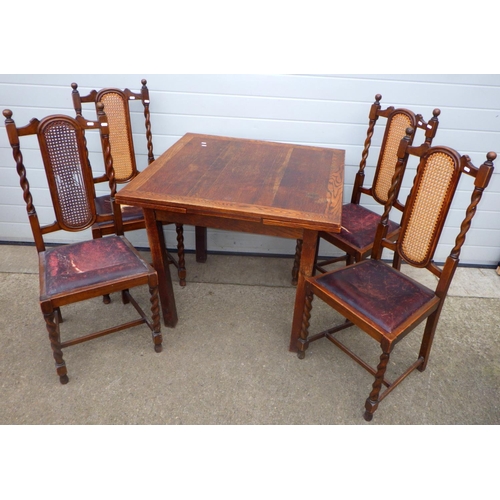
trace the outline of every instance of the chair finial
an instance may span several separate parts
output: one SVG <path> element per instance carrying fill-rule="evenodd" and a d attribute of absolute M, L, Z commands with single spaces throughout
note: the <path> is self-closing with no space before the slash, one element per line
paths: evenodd
<path fill-rule="evenodd" d="M 78 86 L 76 82 L 75 84 L 74 81 L 71 85 L 71 86 L 73 90 L 73 91 L 77 91 Z"/>
<path fill-rule="evenodd" d="M 4 109 L 3 112 L 4 117 L 8 120 L 11 120 L 13 112 L 9 109 Z"/>

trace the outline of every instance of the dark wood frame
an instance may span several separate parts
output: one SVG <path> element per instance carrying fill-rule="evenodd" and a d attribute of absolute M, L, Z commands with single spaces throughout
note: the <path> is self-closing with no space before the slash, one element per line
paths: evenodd
<path fill-rule="evenodd" d="M 370 421 L 380 402 L 414 370 L 424 371 L 428 363 L 433 340 L 442 308 L 459 261 L 460 252 L 483 192 L 488 185 L 493 173 L 493 162 L 497 155 L 492 152 L 487 154 L 487 160 L 478 168 L 473 165 L 468 156 L 461 156 L 451 148 L 442 146 L 430 147 L 428 143 L 415 147 L 411 146 L 411 130 L 401 142 L 398 154 L 398 163 L 391 187 L 390 198 L 387 203 L 378 228 L 371 259 L 380 262 L 384 247 L 394 251 L 392 267 L 383 263 L 387 275 L 396 273 L 401 281 L 414 282 L 398 271 L 402 262 L 428 270 L 439 279 L 433 296 L 419 307 L 414 309 L 401 324 L 389 332 L 375 318 L 363 315 L 354 304 L 335 292 L 335 278 L 337 273 L 343 273 L 346 281 L 349 272 L 355 270 L 358 275 L 369 265 L 369 261 L 363 261 L 306 280 L 306 296 L 301 335 L 298 344 L 298 357 L 302 360 L 310 343 L 324 337 L 328 339 L 375 377 L 371 392 L 366 401 L 364 419 Z M 418 200 L 418 189 L 430 158 L 440 152 L 453 160 L 454 171 L 436 224 L 430 237 L 430 242 L 426 253 L 419 261 L 406 255 L 401 243 L 408 229 L 413 207 Z M 441 270 L 432 259 L 460 178 L 463 173 L 474 177 L 474 189 L 454 247 Z M 387 381 L 385 374 L 390 355 L 396 344 L 426 319 L 426 323 L 417 360 L 394 381 Z M 405 162 L 410 154 L 420 158 L 416 176 L 403 213 L 400 232 L 395 240 L 387 239 L 389 214 L 396 199 L 396 187 L 401 180 Z M 376 368 L 370 366 L 335 337 L 335 333 L 355 325 L 369 335 L 380 344 L 382 351 L 379 364 Z M 310 337 L 308 330 L 311 316 L 312 300 L 315 295 L 346 318 L 345 322 Z M 366 282 L 366 290 L 370 290 L 370 283 Z M 388 388 L 381 393 L 382 385 Z"/>

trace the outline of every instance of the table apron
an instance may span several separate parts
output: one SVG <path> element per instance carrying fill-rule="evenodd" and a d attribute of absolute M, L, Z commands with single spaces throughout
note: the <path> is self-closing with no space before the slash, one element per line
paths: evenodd
<path fill-rule="evenodd" d="M 201 216 L 196 214 L 178 213 L 167 212 L 159 210 L 155 210 L 155 219 L 167 223 L 176 223 L 209 228 L 226 230 L 238 232 L 245 232 L 264 235 L 296 239 L 302 239 L 304 229 L 299 227 L 289 227 L 282 225 L 270 225 L 268 221 L 257 221 L 243 220 L 205 215 Z"/>

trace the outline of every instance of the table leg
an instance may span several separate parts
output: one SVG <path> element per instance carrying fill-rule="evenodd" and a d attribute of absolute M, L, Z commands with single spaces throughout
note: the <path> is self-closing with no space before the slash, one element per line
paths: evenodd
<path fill-rule="evenodd" d="M 298 349 L 297 344 L 300 334 L 303 316 L 303 312 L 305 303 L 305 278 L 313 275 L 314 265 L 318 240 L 318 231 L 304 230 L 300 261 L 300 267 L 298 277 L 291 335 L 289 349 L 290 352 L 297 352 Z"/>
<path fill-rule="evenodd" d="M 165 326 L 172 327 L 176 325 L 178 320 L 174 295 L 168 258 L 166 251 L 165 240 L 163 230 L 163 224 L 155 219 L 155 215 L 154 210 L 144 209 L 144 213 L 148 238 L 153 264 L 158 275 L 160 302 L 164 319 Z"/>
<path fill-rule="evenodd" d="M 196 261 L 202 263 L 206 262 L 207 258 L 207 228 L 203 227 L 195 226 L 195 241 L 196 257 Z"/>

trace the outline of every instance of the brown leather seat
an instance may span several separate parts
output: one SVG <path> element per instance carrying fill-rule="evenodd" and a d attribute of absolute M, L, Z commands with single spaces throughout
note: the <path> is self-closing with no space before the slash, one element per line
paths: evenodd
<path fill-rule="evenodd" d="M 329 294 L 335 296 L 338 301 L 355 309 L 365 322 L 372 322 L 376 327 L 381 329 L 382 333 L 389 338 L 393 337 L 393 333 L 411 318 L 412 314 L 422 308 L 433 308 L 439 300 L 435 295 L 434 291 L 390 267 L 380 260 L 369 259 L 341 269 L 336 272 L 319 275 L 314 284 Z"/>
<path fill-rule="evenodd" d="M 128 222 L 136 221 L 144 219 L 144 215 L 141 207 L 137 207 L 128 205 L 120 205 L 121 211 L 121 215 L 124 226 L 124 230 Z M 108 214 L 112 212 L 112 205 L 111 200 L 109 195 L 105 195 L 96 197 L 95 202 L 97 212 L 101 214 Z"/>
<path fill-rule="evenodd" d="M 330 234 L 335 234 L 335 241 L 341 241 L 347 246 L 359 248 L 361 253 L 366 254 L 372 246 L 378 225 L 380 221 L 380 215 L 358 204 L 353 203 L 349 203 L 342 206 L 342 225 L 340 233 L 321 233 L 321 237 L 330 241 Z M 389 234 L 395 234 L 400 227 L 398 223 L 389 220 Z"/>
<path fill-rule="evenodd" d="M 119 236 L 114 235 L 95 241 L 87 241 L 56 247 L 48 248 L 41 256 L 45 264 L 44 269 L 44 281 L 45 285 L 42 297 L 46 299 L 57 295 L 76 291 L 105 283 L 107 287 L 110 282 L 118 282 L 124 278 L 141 275 L 149 269 L 146 263 L 138 258 L 134 252 L 130 252 L 130 243 Z"/>

